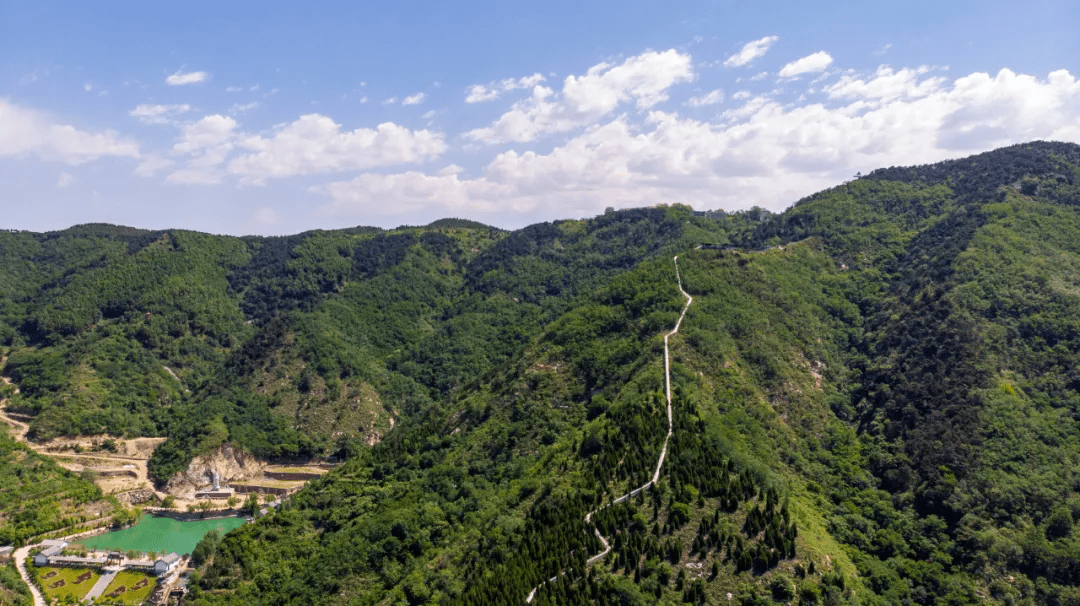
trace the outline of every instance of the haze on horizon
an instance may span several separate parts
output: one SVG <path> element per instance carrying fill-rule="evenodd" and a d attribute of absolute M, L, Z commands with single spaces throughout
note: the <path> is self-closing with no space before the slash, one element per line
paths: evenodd
<path fill-rule="evenodd" d="M 679 202 L 701 209 L 784 208 L 807 195 L 878 167 L 929 163 L 1037 139 L 1080 142 L 1080 43 L 1072 30 L 1080 18 L 1076 3 L 1042 0 L 1018 8 L 1015 3 L 918 2 L 881 6 L 857 2 L 755 3 L 728 1 L 546 3 L 542 6 L 484 2 L 362 6 L 351 3 L 188 3 L 167 8 L 119 1 L 100 8 L 72 2 L 19 3 L 0 0 L 0 163 L 2 227 L 48 231 L 90 221 L 235 234 L 277 234 L 360 225 L 396 226 L 455 216 L 513 229 L 536 221 L 596 215 L 606 209 Z"/>

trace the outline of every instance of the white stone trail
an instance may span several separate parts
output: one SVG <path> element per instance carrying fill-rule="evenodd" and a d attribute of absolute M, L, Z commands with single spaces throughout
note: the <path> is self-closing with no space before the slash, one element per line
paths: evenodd
<path fill-rule="evenodd" d="M 612 505 L 624 502 L 657 483 L 665 460 L 669 441 L 673 434 L 673 418 L 670 373 L 669 338 L 677 334 L 684 318 L 693 300 L 692 296 L 683 289 L 676 255 L 674 261 L 678 286 L 679 290 L 687 300 L 673 330 L 664 335 L 664 341 L 665 393 L 666 397 L 668 428 L 656 468 L 651 480 L 612 501 L 610 505 L 603 506 L 587 514 L 584 520 L 586 524 L 590 523 L 592 515 Z M 597 554 L 588 558 L 586 565 L 591 565 L 605 556 L 611 551 L 610 544 L 597 528 L 593 530 L 603 546 L 603 550 Z M 541 583 L 531 591 L 526 600 L 527 604 L 532 602 L 537 591 L 545 583 Z M 563 573 L 544 582 L 553 582 Z"/>
<path fill-rule="evenodd" d="M 26 560 L 29 556 L 29 550 L 37 545 L 27 545 L 15 551 L 13 555 L 17 570 L 20 576 L 31 592 L 33 600 L 34 606 L 46 606 L 47 602 L 41 592 L 36 585 L 32 583 L 30 576 L 26 568 Z"/>

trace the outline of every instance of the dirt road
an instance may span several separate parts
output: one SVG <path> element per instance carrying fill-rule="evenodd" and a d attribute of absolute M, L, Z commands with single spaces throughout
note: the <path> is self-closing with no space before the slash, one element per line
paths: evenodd
<path fill-rule="evenodd" d="M 6 412 L 7 399 L 0 399 L 0 420 L 15 428 L 15 440 L 25 442 L 25 437 L 29 430 L 29 426 L 25 423 L 9 417 Z M 7 385 L 11 385 L 10 380 L 5 377 L 0 376 L 0 384 Z M 0 359 L 0 368 L 2 368 L 7 357 Z M 19 393 L 18 387 L 14 393 Z"/>
<path fill-rule="evenodd" d="M 122 455 L 110 452 L 98 453 L 87 453 L 65 452 L 66 447 L 88 447 L 96 440 L 91 438 L 67 439 L 60 439 L 48 444 L 36 444 L 25 439 L 30 426 L 10 416 L 6 410 L 7 400 L 0 400 L 0 420 L 14 428 L 14 439 L 23 443 L 39 454 L 60 459 L 78 459 L 108 461 L 122 467 L 127 467 L 136 473 L 136 478 L 105 480 L 97 483 L 106 491 L 140 488 L 144 483 L 148 488 L 153 485 L 148 476 L 147 465 L 149 454 L 158 443 L 163 442 L 164 438 L 139 438 L 128 440 L 118 439 L 114 440 L 123 452 L 146 453 L 145 456 Z M 0 383 L 11 385 L 10 381 L 5 377 L 0 377 Z M 158 498 L 164 499 L 167 494 L 154 490 Z M 64 466 L 73 471 L 79 472 L 83 469 Z M 1 368 L 6 359 L 0 359 Z"/>

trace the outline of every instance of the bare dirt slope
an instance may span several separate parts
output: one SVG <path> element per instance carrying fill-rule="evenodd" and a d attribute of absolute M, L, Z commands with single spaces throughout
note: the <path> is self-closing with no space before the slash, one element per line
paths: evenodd
<path fill-rule="evenodd" d="M 265 463 L 245 452 L 229 444 L 224 444 L 209 454 L 195 457 L 185 471 L 171 478 L 165 488 L 168 493 L 182 499 L 193 499 L 196 491 L 212 487 L 212 471 L 217 473 L 221 487 L 234 482 L 244 482 L 257 479 L 262 479 Z"/>

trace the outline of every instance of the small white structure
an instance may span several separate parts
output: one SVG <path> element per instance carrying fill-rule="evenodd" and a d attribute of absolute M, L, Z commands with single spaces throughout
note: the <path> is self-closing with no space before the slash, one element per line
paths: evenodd
<path fill-rule="evenodd" d="M 67 542 L 58 540 L 45 540 L 41 542 L 42 551 L 34 556 L 34 564 L 39 567 L 49 565 L 52 558 L 59 556 L 62 551 L 68 544 Z"/>
<path fill-rule="evenodd" d="M 4 561 L 12 559 L 14 550 L 14 546 L 4 546 L 0 548 L 0 561 Z"/>
<path fill-rule="evenodd" d="M 154 562 L 153 569 L 153 574 L 162 575 L 172 571 L 178 566 L 181 558 L 177 553 L 170 553 L 158 559 Z"/>

